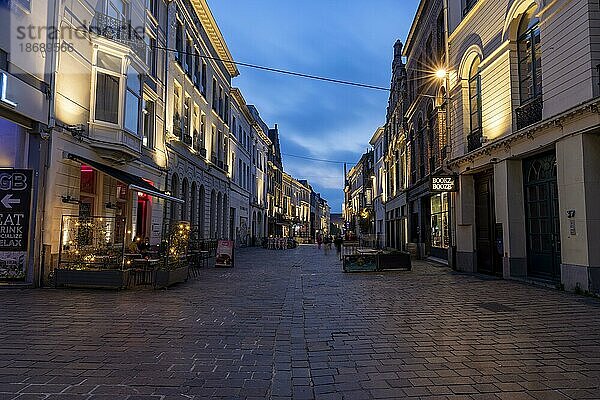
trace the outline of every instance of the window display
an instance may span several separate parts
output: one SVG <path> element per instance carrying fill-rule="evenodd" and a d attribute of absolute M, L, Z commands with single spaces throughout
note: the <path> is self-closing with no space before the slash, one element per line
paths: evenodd
<path fill-rule="evenodd" d="M 443 248 L 449 248 L 449 224 L 448 201 L 448 192 L 431 196 L 431 243 L 432 247 Z"/>

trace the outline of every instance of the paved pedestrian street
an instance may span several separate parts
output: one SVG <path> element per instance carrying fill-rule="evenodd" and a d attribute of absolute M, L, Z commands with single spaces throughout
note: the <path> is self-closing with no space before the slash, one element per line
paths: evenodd
<path fill-rule="evenodd" d="M 509 281 L 455 273 L 446 268 L 417 262 L 413 271 L 344 274 L 334 252 L 303 245 L 296 250 L 278 251 L 245 248 L 237 252 L 237 267 L 230 269 L 204 268 L 199 277 L 167 290 L 109 291 L 39 289 L 35 290 L 0 290 L 0 399 L 94 400 L 187 399 L 314 399 L 600 399 L 600 304 L 598 300 Z"/>

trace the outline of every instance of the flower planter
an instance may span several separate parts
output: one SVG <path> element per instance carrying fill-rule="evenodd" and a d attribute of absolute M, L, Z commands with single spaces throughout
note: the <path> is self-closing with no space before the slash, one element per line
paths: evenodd
<path fill-rule="evenodd" d="M 64 269 L 55 269 L 55 287 L 93 288 L 114 289 L 121 289 L 127 286 L 129 270 L 86 270 Z"/>
<path fill-rule="evenodd" d="M 410 253 L 406 252 L 390 252 L 388 253 L 383 253 L 378 255 L 378 262 L 380 270 L 391 269 L 404 269 L 411 270 L 411 258 Z"/>
<path fill-rule="evenodd" d="M 177 283 L 182 283 L 188 280 L 189 267 L 185 266 L 180 268 L 168 270 L 159 269 L 155 271 L 154 288 L 161 288 L 168 287 Z"/>

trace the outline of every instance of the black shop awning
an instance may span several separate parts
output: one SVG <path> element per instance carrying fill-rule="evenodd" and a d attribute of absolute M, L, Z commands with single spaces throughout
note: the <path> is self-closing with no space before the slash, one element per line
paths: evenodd
<path fill-rule="evenodd" d="M 68 158 L 82 163 L 88 165 L 96 170 L 100 171 L 128 185 L 129 189 L 147 194 L 151 196 L 180 203 L 185 202 L 158 189 L 150 183 L 142 178 L 110 166 L 73 154 L 69 154 Z"/>

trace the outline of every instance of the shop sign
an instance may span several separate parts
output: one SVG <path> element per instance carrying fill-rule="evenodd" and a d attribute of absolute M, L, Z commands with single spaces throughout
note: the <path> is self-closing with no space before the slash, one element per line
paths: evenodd
<path fill-rule="evenodd" d="M 458 192 L 458 177 L 455 175 L 438 175 L 436 176 L 432 176 L 430 182 L 430 192 Z"/>
<path fill-rule="evenodd" d="M 233 263 L 234 241 L 220 240 L 218 242 L 216 256 L 215 266 L 228 267 L 232 267 Z"/>
<path fill-rule="evenodd" d="M 26 251 L 28 244 L 29 219 L 30 215 L 32 186 L 32 170 L 12 169 L 0 169 L 0 251 Z"/>
<path fill-rule="evenodd" d="M 17 103 L 8 99 L 7 96 L 8 77 L 6 73 L 2 72 L 0 74 L 0 102 L 1 102 L 13 108 L 17 107 Z"/>

